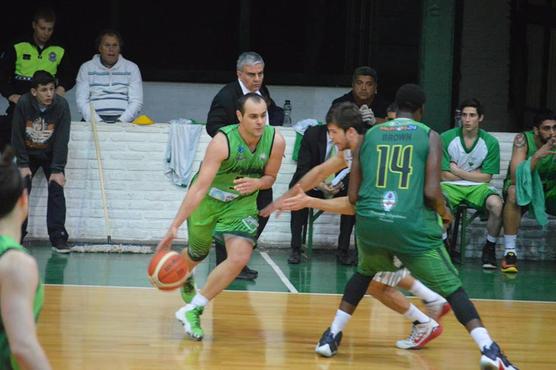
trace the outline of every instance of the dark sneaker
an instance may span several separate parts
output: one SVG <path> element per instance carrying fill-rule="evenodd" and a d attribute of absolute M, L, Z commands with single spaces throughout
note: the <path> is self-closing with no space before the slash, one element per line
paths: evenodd
<path fill-rule="evenodd" d="M 516 273 L 518 272 L 517 261 L 517 257 L 515 253 L 513 252 L 508 252 L 503 258 L 501 264 L 501 271 L 503 272 L 512 273 Z"/>
<path fill-rule="evenodd" d="M 495 246 L 491 245 L 485 244 L 484 248 L 483 246 L 481 261 L 482 261 L 482 267 L 486 269 L 496 269 L 497 267 L 495 250 Z"/>
<path fill-rule="evenodd" d="M 480 361 L 480 370 L 518 370 L 518 368 L 511 364 L 509 361 L 501 351 L 498 345 L 494 341 L 487 349 L 486 345 L 481 352 L 482 354 Z"/>
<path fill-rule="evenodd" d="M 236 279 L 245 280 L 255 280 L 258 276 L 258 272 L 255 270 L 250 269 L 248 266 L 245 266 L 240 273 L 236 278 Z"/>
<path fill-rule="evenodd" d="M 337 333 L 335 337 L 331 332 L 329 327 L 322 335 L 315 349 L 316 352 L 322 356 L 327 357 L 331 357 L 336 354 L 342 338 L 342 332 Z"/>
<path fill-rule="evenodd" d="M 58 253 L 69 253 L 72 251 L 71 250 L 69 246 L 65 240 L 57 240 L 59 241 L 55 241 L 52 245 L 52 250 Z"/>
<path fill-rule="evenodd" d="M 296 249 L 293 249 L 288 259 L 288 264 L 299 264 L 301 259 L 300 251 Z"/>

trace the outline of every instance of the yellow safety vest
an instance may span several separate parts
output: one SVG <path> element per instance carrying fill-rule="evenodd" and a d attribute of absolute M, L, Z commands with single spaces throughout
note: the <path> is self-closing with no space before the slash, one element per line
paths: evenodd
<path fill-rule="evenodd" d="M 28 42 L 22 42 L 15 45 L 16 56 L 15 75 L 15 79 L 19 80 L 30 81 L 34 73 L 39 70 L 44 70 L 55 76 L 59 65 L 64 55 L 65 49 L 59 46 L 51 45 L 42 50 L 40 53 L 36 46 Z"/>

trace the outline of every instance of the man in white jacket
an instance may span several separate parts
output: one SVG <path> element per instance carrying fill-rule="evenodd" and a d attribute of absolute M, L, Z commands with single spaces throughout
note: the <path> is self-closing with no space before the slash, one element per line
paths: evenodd
<path fill-rule="evenodd" d="M 94 55 L 92 59 L 81 65 L 76 82 L 76 99 L 78 108 L 86 122 L 91 120 L 91 114 L 90 103 L 94 108 L 97 121 L 111 123 L 118 122 L 132 122 L 139 114 L 143 105 L 143 98 L 142 79 L 138 66 L 121 55 L 122 39 L 118 32 L 111 30 L 106 30 L 101 32 L 97 39 L 97 46 L 99 54 Z"/>

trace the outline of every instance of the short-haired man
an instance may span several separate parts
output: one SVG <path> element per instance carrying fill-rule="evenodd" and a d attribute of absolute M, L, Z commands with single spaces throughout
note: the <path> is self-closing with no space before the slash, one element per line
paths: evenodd
<path fill-rule="evenodd" d="M 269 189 L 273 184 L 279 171 L 285 148 L 285 141 L 281 134 L 266 124 L 266 103 L 262 97 L 252 92 L 240 98 L 237 116 L 239 124 L 222 127 L 208 145 L 205 156 L 198 172 L 195 176 L 178 212 L 166 235 L 157 247 L 157 251 L 170 249 L 172 241 L 176 238 L 179 227 L 187 220 L 189 246 L 182 251 L 190 271 L 208 255 L 214 237 L 227 246 L 228 258 L 216 267 L 209 275 L 205 286 L 197 293 L 194 285 L 192 272 L 182 290 L 182 297 L 186 305 L 176 312 L 176 318 L 183 323 L 187 335 L 196 340 L 201 340 L 204 334 L 200 324 L 200 317 L 205 306 L 237 277 L 249 260 L 257 241 L 258 217 L 257 194 L 260 189 Z"/>
<path fill-rule="evenodd" d="M 47 370 L 51 368 L 45 353 L 37 337 L 35 320 L 37 320 L 44 301 L 44 288 L 40 280 L 36 261 L 19 242 L 21 238 L 21 226 L 27 216 L 28 208 L 28 198 L 21 175 L 13 162 L 14 150 L 9 146 L 0 157 L 0 312 L 0 369 L 40 369 Z"/>
<path fill-rule="evenodd" d="M 546 223 L 546 213 L 556 216 L 556 114 L 549 110 L 538 113 L 533 121 L 533 130 L 517 134 L 514 140 L 512 155 L 504 185 L 505 201 L 503 217 L 505 253 L 501 265 L 501 270 L 505 272 L 514 273 L 518 272 L 516 246 L 516 241 L 522 215 L 526 210 L 525 205 L 529 204 L 529 211 L 533 211 L 537 220 L 542 224 Z M 530 199 L 520 196 L 526 192 L 534 196 Z M 527 190 L 528 186 L 533 187 Z"/>
<path fill-rule="evenodd" d="M 236 65 L 236 70 L 237 80 L 225 85 L 216 95 L 213 99 L 208 114 L 206 128 L 208 134 L 213 137 L 217 133 L 219 129 L 225 126 L 238 123 L 238 119 L 236 113 L 238 99 L 242 96 L 249 93 L 254 93 L 263 97 L 267 103 L 267 124 L 276 125 L 283 123 L 283 110 L 276 106 L 275 102 L 271 99 L 268 88 L 263 84 L 265 63 L 262 57 L 258 53 L 251 51 L 240 53 Z M 272 202 L 272 188 L 260 190 L 257 200 L 257 204 L 260 210 Z M 226 250 L 223 244 L 215 240 L 216 262 L 218 264 L 225 260 L 227 256 Z M 245 265 L 245 269 L 238 275 L 238 279 L 253 280 L 257 278 L 258 272 Z M 259 228 L 257 238 L 261 234 L 269 218 L 259 217 Z"/>
<path fill-rule="evenodd" d="M 493 175 L 498 174 L 500 167 L 500 148 L 498 140 L 493 136 L 479 127 L 484 118 L 483 107 L 477 99 L 467 99 L 460 104 L 462 126 L 448 130 L 441 135 L 443 149 L 442 168 L 442 191 L 452 210 L 460 204 L 466 204 L 471 207 L 488 213 L 486 242 L 482 251 L 482 267 L 486 269 L 496 269 L 495 245 L 501 228 L 503 203 L 500 195 L 494 187 L 489 185 Z"/>
<path fill-rule="evenodd" d="M 77 76 L 76 91 L 76 98 L 77 106 L 85 121 L 91 121 L 91 104 L 97 121 L 109 123 L 120 122 L 132 122 L 139 114 L 143 105 L 143 91 L 141 74 L 137 65 L 124 57 L 121 53 L 123 42 L 121 35 L 116 30 L 103 30 L 97 38 L 96 44 L 99 54 L 94 55 L 92 59 L 84 63 L 80 68 Z"/>
<path fill-rule="evenodd" d="M 49 236 L 53 249 L 60 253 L 69 253 L 70 249 L 67 244 L 68 236 L 65 226 L 66 210 L 64 191 L 65 177 L 64 172 L 67 160 L 69 138 L 70 134 L 70 112 L 68 103 L 64 98 L 55 93 L 56 86 L 54 77 L 47 71 L 36 71 L 32 78 L 30 92 L 21 96 L 17 104 L 14 112 L 12 138 L 12 143 L 16 151 L 17 164 L 26 183 L 27 191 L 31 193 L 32 178 L 40 167 L 42 168 L 48 182 L 47 227 Z M 26 235 L 27 221 L 23 225 L 22 238 Z"/>
<path fill-rule="evenodd" d="M 4 53 L 0 53 L 0 93 L 8 100 L 9 104 L 6 115 L 0 123 L 0 153 L 10 140 L 13 115 L 15 106 L 22 95 L 29 92 L 31 87 L 31 80 L 34 73 L 39 70 L 45 70 L 57 78 L 56 93 L 63 96 L 67 90 L 71 89 L 75 82 L 75 72 L 67 54 L 67 50 L 57 41 L 52 39 L 56 20 L 56 15 L 52 9 L 41 7 L 34 12 L 32 26 L 33 31 L 32 35 L 21 38 L 13 43 Z"/>
<path fill-rule="evenodd" d="M 360 110 L 362 115 L 363 121 L 369 125 L 384 122 L 387 116 L 387 109 L 388 103 L 378 93 L 378 74 L 373 68 L 366 66 L 360 66 L 355 69 L 352 78 L 352 90 L 332 102 L 333 105 L 343 102 L 350 102 L 355 104 Z"/>

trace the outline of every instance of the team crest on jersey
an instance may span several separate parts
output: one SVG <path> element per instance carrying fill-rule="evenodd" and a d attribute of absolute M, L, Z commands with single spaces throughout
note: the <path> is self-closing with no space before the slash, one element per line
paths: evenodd
<path fill-rule="evenodd" d="M 260 161 L 265 162 L 267 158 L 267 157 L 266 153 L 261 153 L 259 156 Z"/>
<path fill-rule="evenodd" d="M 245 149 L 243 146 L 239 146 L 237 149 L 238 156 L 237 154 L 236 159 L 238 161 L 240 161 L 244 159 L 244 155 Z"/>
<path fill-rule="evenodd" d="M 394 191 L 389 191 L 384 194 L 383 199 L 383 209 L 387 212 L 391 211 L 397 204 L 397 195 Z"/>
<path fill-rule="evenodd" d="M 56 61 L 57 57 L 55 52 L 50 52 L 49 55 L 49 61 L 54 62 Z"/>

